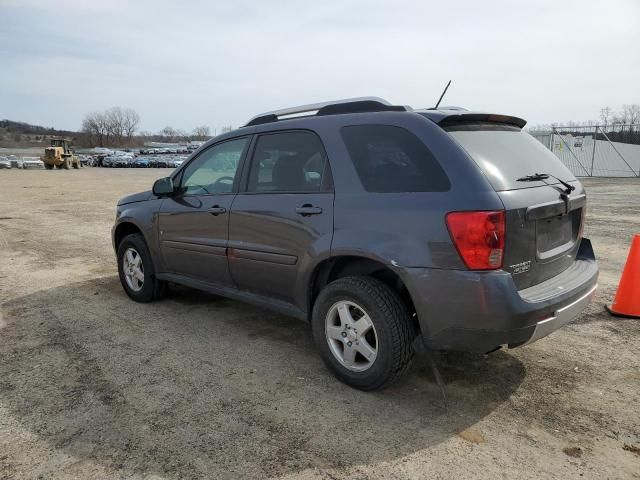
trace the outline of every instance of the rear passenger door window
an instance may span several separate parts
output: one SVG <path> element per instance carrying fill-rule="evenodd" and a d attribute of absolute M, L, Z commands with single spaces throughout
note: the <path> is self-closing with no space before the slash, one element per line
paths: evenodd
<path fill-rule="evenodd" d="M 310 132 L 299 131 L 261 135 L 257 140 L 249 175 L 247 191 L 265 193 L 317 192 L 322 190 L 327 166 L 323 145 L 316 135 Z"/>
<path fill-rule="evenodd" d="M 450 190 L 449 179 L 439 163 L 424 143 L 410 131 L 400 127 L 384 125 L 358 125 L 342 127 L 341 134 L 362 184 L 366 191 L 383 193 L 394 192 L 441 192 Z"/>
<path fill-rule="evenodd" d="M 307 130 L 291 130 L 260 135 L 254 142 L 252 160 L 249 169 L 244 171 L 248 178 L 246 191 L 238 193 L 233 202 L 229 222 L 228 252 L 231 277 L 240 290 L 294 304 L 296 309 L 305 309 L 306 287 L 301 284 L 300 277 L 310 259 L 324 249 L 330 250 L 333 233 L 333 214 L 334 194 L 331 186 L 328 160 L 320 136 Z"/>

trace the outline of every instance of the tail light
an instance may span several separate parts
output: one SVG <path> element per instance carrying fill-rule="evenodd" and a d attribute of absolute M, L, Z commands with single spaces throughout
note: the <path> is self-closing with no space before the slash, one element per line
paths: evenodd
<path fill-rule="evenodd" d="M 471 270 L 491 270 L 501 268 L 503 264 L 505 236 L 505 211 L 464 211 L 447 213 L 446 223 L 454 244 L 466 266 Z"/>
<path fill-rule="evenodd" d="M 584 232 L 584 228 L 586 215 L 586 204 L 581 210 L 580 222 L 578 234 L 578 239 L 579 241 L 582 237 Z"/>

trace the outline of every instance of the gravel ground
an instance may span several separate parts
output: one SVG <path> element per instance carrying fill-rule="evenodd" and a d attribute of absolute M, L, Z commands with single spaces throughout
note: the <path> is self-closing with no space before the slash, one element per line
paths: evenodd
<path fill-rule="evenodd" d="M 404 380 L 383 392 L 363 393 L 340 385 L 325 369 L 313 347 L 308 327 L 301 322 L 233 301 L 176 287 L 165 301 L 142 305 L 130 301 L 119 286 L 109 234 L 119 196 L 149 188 L 154 179 L 166 175 L 168 170 L 84 169 L 77 171 L 0 171 L 0 479 L 65 478 L 390 478 L 640 478 L 640 321 L 609 318 L 602 306 L 612 300 L 632 236 L 640 226 L 640 181 L 601 179 L 585 181 L 590 197 L 586 235 L 592 238 L 602 271 L 599 291 L 588 312 L 571 325 L 528 347 L 481 356 L 456 354 L 443 358 L 441 367 L 450 401 L 447 413 L 426 362 L 419 357 Z"/>

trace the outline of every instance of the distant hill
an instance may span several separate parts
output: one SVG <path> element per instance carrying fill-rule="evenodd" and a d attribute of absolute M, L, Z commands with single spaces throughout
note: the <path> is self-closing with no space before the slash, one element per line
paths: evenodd
<path fill-rule="evenodd" d="M 50 137 L 63 137 L 70 138 L 75 148 L 102 146 L 116 148 L 129 147 L 127 148 L 140 147 L 149 142 L 157 142 L 174 144 L 178 143 L 185 144 L 193 140 L 205 141 L 212 137 L 207 132 L 203 135 L 190 135 L 181 131 L 166 127 L 172 133 L 163 133 L 154 134 L 147 132 L 139 132 L 131 137 L 118 142 L 108 135 L 98 141 L 97 136 L 82 132 L 63 130 L 58 130 L 52 127 L 46 127 L 5 119 L 0 121 L 0 148 L 16 148 L 41 147 L 48 146 Z M 224 127 L 223 132 L 230 131 L 232 127 Z"/>
<path fill-rule="evenodd" d="M 5 119 L 0 121 L 0 147 L 28 147 L 33 146 L 48 145 L 50 138 L 56 136 L 70 137 L 74 143 L 81 142 L 82 138 L 82 134 L 78 132 L 63 130 L 57 130 L 51 127 L 46 127 Z"/>

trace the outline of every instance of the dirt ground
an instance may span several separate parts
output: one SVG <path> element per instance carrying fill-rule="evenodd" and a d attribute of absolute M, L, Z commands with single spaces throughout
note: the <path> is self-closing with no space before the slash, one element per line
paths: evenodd
<path fill-rule="evenodd" d="M 142 305 L 128 300 L 119 284 L 109 235 L 118 197 L 149 188 L 154 179 L 168 174 L 169 170 L 85 169 L 77 171 L 0 171 L 0 479 L 67 478 L 328 478 L 518 478 L 607 479 L 640 478 L 640 321 L 611 318 L 602 308 L 612 300 L 633 233 L 640 233 L 640 181 L 602 179 L 585 181 L 590 198 L 586 235 L 592 238 L 601 269 L 600 289 L 588 312 L 572 324 L 533 345 L 483 356 L 452 354 L 441 365 L 451 407 L 446 411 L 425 359 L 418 358 L 405 379 L 383 392 L 363 393 L 340 384 L 323 368 L 304 323 L 233 301 L 176 287 L 165 301 Z"/>

